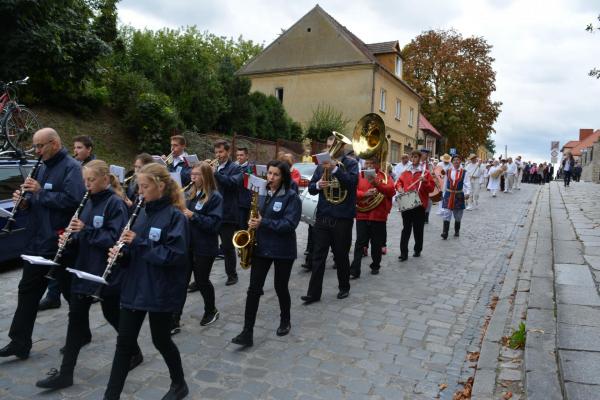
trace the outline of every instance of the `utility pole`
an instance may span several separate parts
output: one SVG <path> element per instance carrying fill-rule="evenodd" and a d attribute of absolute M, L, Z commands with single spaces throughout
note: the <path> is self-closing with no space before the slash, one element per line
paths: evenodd
<path fill-rule="evenodd" d="M 507 159 L 508 158 L 507 153 L 507 145 L 505 145 L 505 159 Z"/>

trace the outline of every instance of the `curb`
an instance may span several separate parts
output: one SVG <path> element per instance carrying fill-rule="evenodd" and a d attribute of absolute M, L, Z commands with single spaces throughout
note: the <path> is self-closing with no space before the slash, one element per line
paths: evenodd
<path fill-rule="evenodd" d="M 484 400 L 493 399 L 494 392 L 496 385 L 496 377 L 499 364 L 498 359 L 501 348 L 500 342 L 504 334 L 506 325 L 512 305 L 513 295 L 516 289 L 520 270 L 523 262 L 534 217 L 541 191 L 540 189 L 534 196 L 532 202 L 527 210 L 527 217 L 524 226 L 516 238 L 517 242 L 513 252 L 497 303 L 482 341 L 479 358 L 477 364 L 472 392 L 472 399 Z"/>

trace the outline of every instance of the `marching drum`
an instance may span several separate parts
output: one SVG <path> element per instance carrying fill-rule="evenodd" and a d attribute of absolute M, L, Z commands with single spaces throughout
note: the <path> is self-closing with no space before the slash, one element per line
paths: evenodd
<path fill-rule="evenodd" d="M 301 221 L 305 222 L 310 225 L 314 225 L 316 220 L 316 216 L 318 200 L 318 195 L 312 195 L 308 192 L 308 188 L 305 188 L 301 194 L 300 197 L 302 204 Z"/>
<path fill-rule="evenodd" d="M 422 204 L 417 191 L 407 191 L 409 192 L 399 193 L 396 199 L 398 205 L 401 212 L 413 209 L 422 205 Z"/>

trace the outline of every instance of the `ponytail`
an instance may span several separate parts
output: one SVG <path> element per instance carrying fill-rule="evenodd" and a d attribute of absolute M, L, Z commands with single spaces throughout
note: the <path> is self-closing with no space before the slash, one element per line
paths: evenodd
<path fill-rule="evenodd" d="M 149 176 L 157 185 L 161 182 L 165 183 L 165 187 L 163 195 L 169 197 L 171 204 L 182 211 L 186 209 L 184 198 L 181 187 L 172 179 L 166 167 L 157 163 L 151 163 L 143 166 L 140 170 L 138 174 L 143 174 Z"/>
<path fill-rule="evenodd" d="M 123 189 L 117 177 L 113 174 L 109 174 L 109 181 L 111 186 L 113 190 L 117 195 L 123 199 L 125 199 L 125 194 Z"/>

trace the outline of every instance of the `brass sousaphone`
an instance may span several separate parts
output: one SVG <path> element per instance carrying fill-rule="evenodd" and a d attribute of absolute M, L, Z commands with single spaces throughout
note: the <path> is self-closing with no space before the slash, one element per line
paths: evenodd
<path fill-rule="evenodd" d="M 380 169 L 384 174 L 384 183 L 387 183 L 388 177 L 387 172 L 387 156 L 389 145 L 385 133 L 385 124 L 382 118 L 378 114 L 370 113 L 362 117 L 357 123 L 354 129 L 352 140 L 352 146 L 357 157 L 364 159 L 377 158 L 380 164 Z M 357 202 L 357 210 L 360 212 L 368 212 L 378 207 L 385 197 L 381 192 L 376 195 Z"/>

